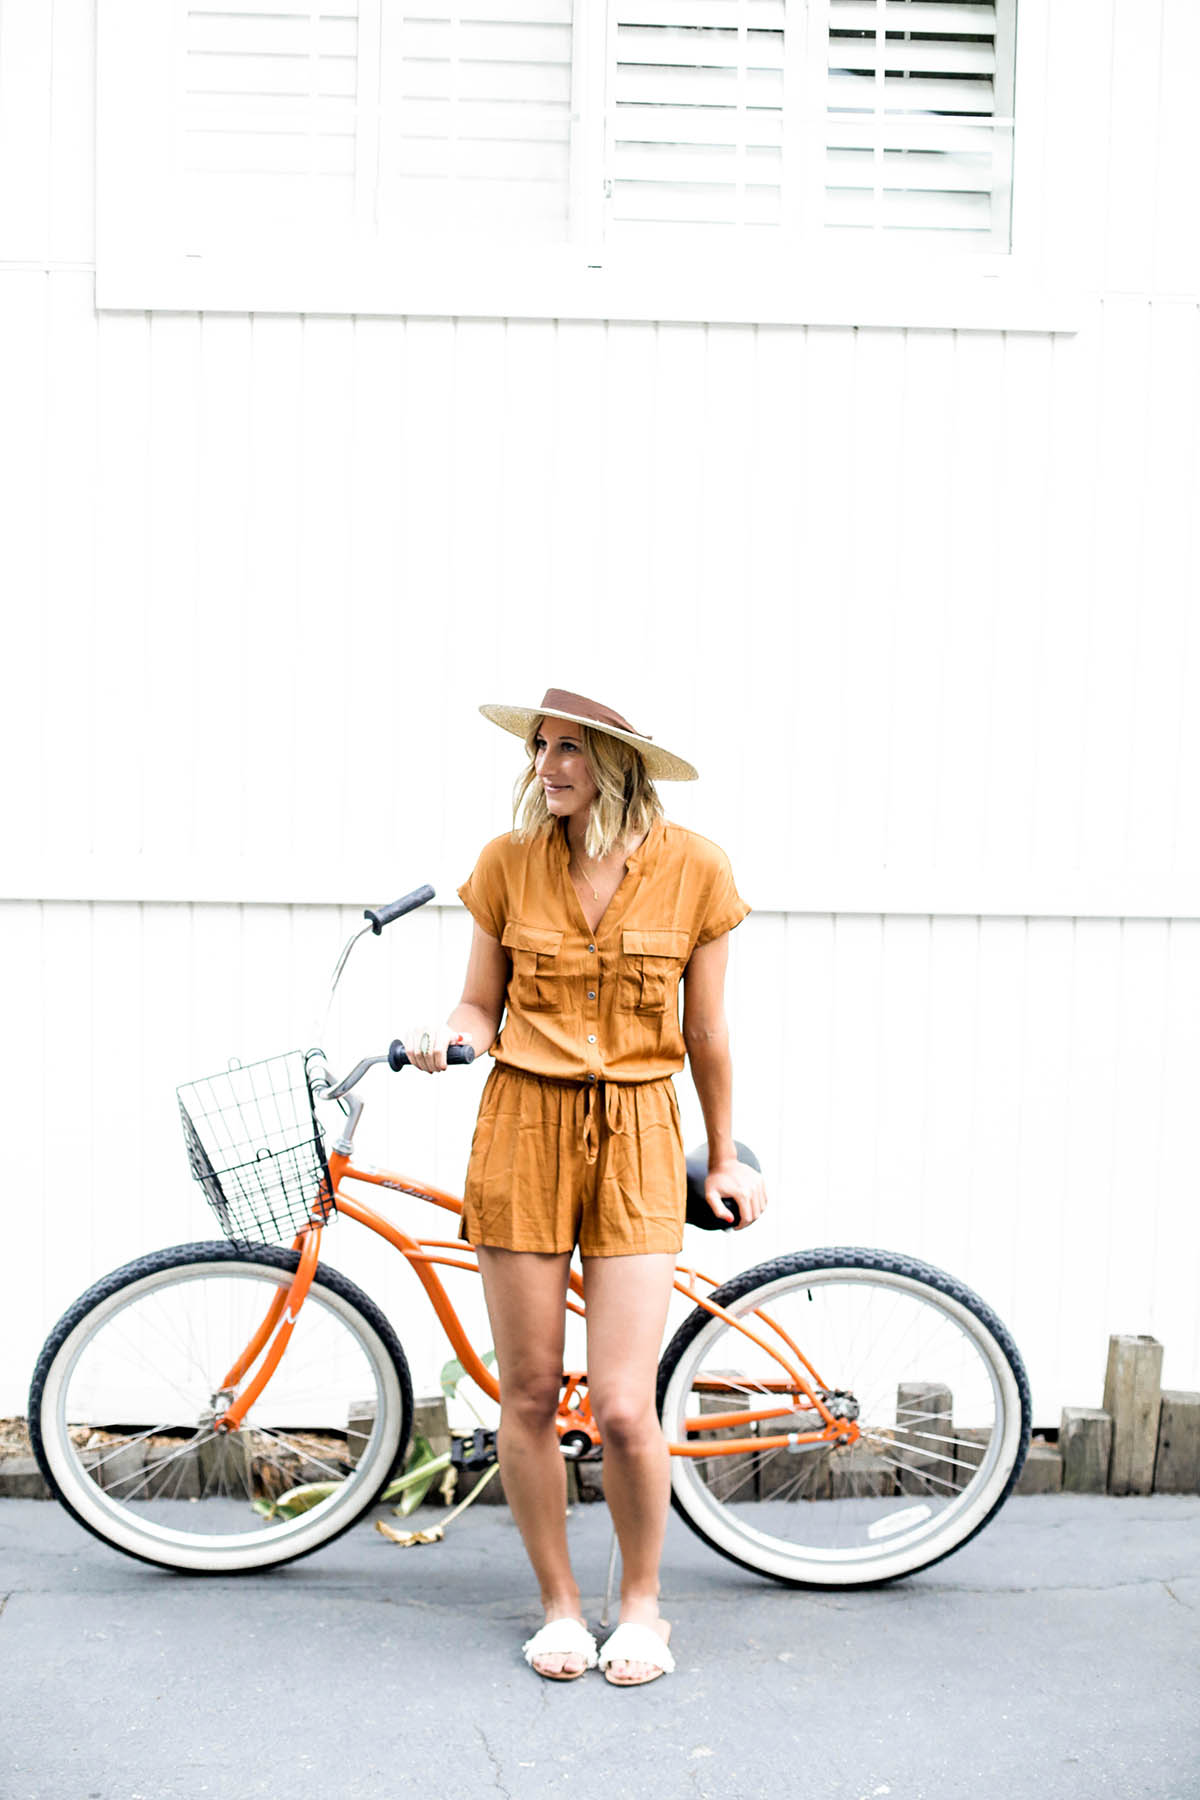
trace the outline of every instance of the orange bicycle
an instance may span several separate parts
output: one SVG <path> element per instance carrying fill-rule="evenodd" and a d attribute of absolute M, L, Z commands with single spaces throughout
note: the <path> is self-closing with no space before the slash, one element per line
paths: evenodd
<path fill-rule="evenodd" d="M 225 1235 L 150 1253 L 100 1279 L 67 1311 L 44 1345 L 32 1379 L 28 1420 L 43 1476 L 79 1523 L 116 1549 L 154 1564 L 191 1572 L 257 1571 L 314 1552 L 364 1517 L 403 1462 L 412 1430 L 413 1389 L 405 1353 L 389 1320 L 363 1291 L 323 1260 L 325 1231 L 341 1219 L 379 1234 L 409 1262 L 466 1372 L 496 1401 L 502 1384 L 469 1340 L 437 1269 L 478 1272 L 471 1247 L 458 1238 L 413 1238 L 347 1188 L 350 1183 L 411 1195 L 457 1217 L 460 1199 L 416 1179 L 355 1160 L 354 1141 L 365 1103 L 354 1090 L 373 1065 L 405 1066 L 400 1042 L 335 1080 L 319 1050 L 289 1053 L 189 1084 L 178 1091 L 190 1161 Z M 719 1283 L 681 1262 L 675 1289 L 695 1305 L 661 1355 L 656 1402 L 672 1455 L 672 1504 L 693 1531 L 736 1564 L 787 1583 L 834 1588 L 878 1584 L 927 1566 L 961 1547 L 993 1517 L 1015 1484 L 1031 1438 L 1029 1384 L 1012 1337 L 987 1305 L 955 1278 L 903 1254 L 829 1247 L 783 1255 Z M 596 1455 L 601 1441 L 588 1404 L 586 1370 L 564 1369 L 557 1427 L 564 1456 Z M 356 941 L 434 897 L 428 886 L 374 913 L 340 953 L 330 998 Z M 262 1504 L 313 1483 L 305 1511 Z M 318 1109 L 337 1108 L 338 1135 L 328 1148 Z M 572 1270 L 567 1307 L 583 1314 L 582 1280 Z M 471 1061 L 471 1049 L 451 1046 L 451 1061 Z"/>

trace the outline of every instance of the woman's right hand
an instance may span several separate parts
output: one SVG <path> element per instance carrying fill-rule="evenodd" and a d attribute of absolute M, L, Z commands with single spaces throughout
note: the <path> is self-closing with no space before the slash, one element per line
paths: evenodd
<path fill-rule="evenodd" d="M 437 1024 L 418 1021 L 400 1034 L 410 1065 L 427 1073 L 441 1072 L 447 1068 L 446 1049 L 452 1043 L 472 1043 L 471 1035 L 453 1031 L 448 1023 Z"/>

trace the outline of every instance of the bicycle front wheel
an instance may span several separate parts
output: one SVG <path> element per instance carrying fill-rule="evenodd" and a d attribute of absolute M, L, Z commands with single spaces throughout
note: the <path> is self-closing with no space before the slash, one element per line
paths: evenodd
<path fill-rule="evenodd" d="M 735 1277 L 709 1296 L 731 1316 L 728 1320 L 699 1307 L 682 1323 L 659 1363 L 658 1410 L 668 1440 L 700 1454 L 672 1456 L 672 1503 L 693 1531 L 720 1553 L 748 1569 L 796 1586 L 849 1587 L 875 1585 L 923 1568 L 958 1549 L 986 1524 L 1014 1486 L 1029 1446 L 1030 1402 L 1027 1377 L 1012 1338 L 991 1309 L 964 1285 L 929 1265 L 892 1253 L 835 1247 L 784 1256 Z M 845 1443 L 810 1441 L 825 1423 L 806 1398 L 805 1382 L 847 1426 Z M 772 1447 L 753 1448 L 758 1437 L 777 1439 Z M 720 1443 L 737 1440 L 738 1449 L 722 1453 Z M 706 1430 L 705 1414 L 722 1422 Z"/>
<path fill-rule="evenodd" d="M 183 1245 L 145 1256 L 102 1279 L 75 1303 L 48 1338 L 34 1373 L 29 1403 L 31 1439 L 41 1469 L 59 1499 L 84 1527 L 120 1551 L 152 1563 L 185 1571 L 229 1573 L 262 1569 L 308 1554 L 346 1530 L 372 1505 L 405 1453 L 412 1417 L 412 1385 L 403 1350 L 383 1315 L 369 1298 L 337 1271 L 320 1265 L 280 1364 L 238 1432 L 221 1435 L 214 1424 L 231 1397 L 221 1384 L 296 1271 L 298 1253 L 275 1246 L 247 1247 L 221 1241 Z"/>

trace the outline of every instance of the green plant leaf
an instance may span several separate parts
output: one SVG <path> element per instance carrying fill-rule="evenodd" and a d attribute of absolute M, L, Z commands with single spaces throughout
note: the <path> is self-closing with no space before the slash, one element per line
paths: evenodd
<path fill-rule="evenodd" d="M 440 1378 L 441 1389 L 446 1398 L 453 1397 L 462 1381 L 467 1379 L 467 1374 L 461 1362 L 453 1358 L 443 1366 Z M 496 1360 L 496 1352 L 492 1349 L 484 1353 L 481 1359 L 485 1366 L 494 1367 Z"/>
<path fill-rule="evenodd" d="M 404 1474 L 415 1478 L 404 1490 L 397 1513 L 405 1518 L 420 1505 L 439 1470 L 432 1448 L 425 1436 L 416 1436 L 406 1459 Z"/>
<path fill-rule="evenodd" d="M 316 1506 L 342 1485 L 340 1481 L 322 1481 L 296 1487 L 279 1496 L 275 1503 L 274 1512 L 292 1518 Z M 256 1502 L 255 1507 L 257 1511 L 262 1503 Z"/>
<path fill-rule="evenodd" d="M 461 1363 L 456 1360 L 451 1360 L 443 1366 L 440 1376 L 440 1385 L 444 1396 L 448 1399 L 455 1395 L 458 1385 L 465 1377 L 465 1371 Z"/>
<path fill-rule="evenodd" d="M 406 1493 L 412 1488 L 423 1483 L 422 1494 L 426 1491 L 433 1478 L 449 1466 L 451 1461 L 450 1453 L 446 1452 L 420 1464 L 389 1483 L 381 1497 L 382 1502 L 388 1502 Z"/>

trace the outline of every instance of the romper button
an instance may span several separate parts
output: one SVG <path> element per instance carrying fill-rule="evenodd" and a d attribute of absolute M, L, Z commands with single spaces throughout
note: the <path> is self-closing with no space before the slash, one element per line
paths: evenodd
<path fill-rule="evenodd" d="M 588 950 L 590 953 L 594 953 L 596 948 L 594 943 L 588 944 Z"/>
<path fill-rule="evenodd" d="M 587 1041 L 592 1044 L 596 1043 L 596 1038 L 594 1034 L 590 1034 Z"/>
<path fill-rule="evenodd" d="M 589 1000 L 593 1000 L 597 997 L 595 991 L 588 991 L 587 996 Z"/>
<path fill-rule="evenodd" d="M 595 1083 L 597 1077 L 593 1074 L 589 1074 L 587 1078 L 589 1083 Z"/>

